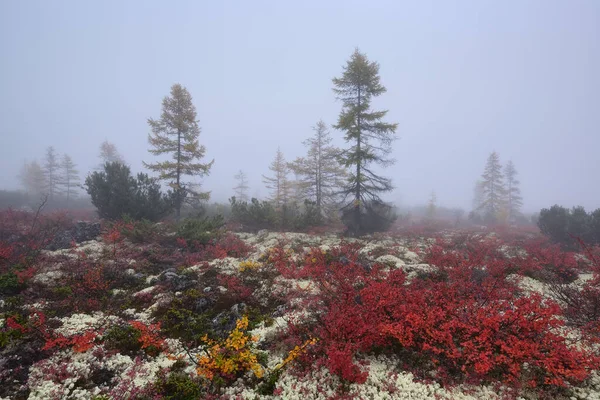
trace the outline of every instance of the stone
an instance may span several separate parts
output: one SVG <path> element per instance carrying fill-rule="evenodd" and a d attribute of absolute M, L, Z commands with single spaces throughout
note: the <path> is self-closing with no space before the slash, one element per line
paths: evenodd
<path fill-rule="evenodd" d="M 396 257 L 392 255 L 384 255 L 377 258 L 375 262 L 386 265 L 390 267 L 401 268 L 405 266 L 405 262 L 397 257 Z"/>
<path fill-rule="evenodd" d="M 100 222 L 92 222 L 78 221 L 74 226 L 55 234 L 51 242 L 44 249 L 52 251 L 71 248 L 72 242 L 79 243 L 85 242 L 97 239 L 101 232 Z"/>
<path fill-rule="evenodd" d="M 196 301 L 194 305 L 194 310 L 197 312 L 205 312 L 210 303 L 209 300 L 203 297 L 196 300 Z"/>

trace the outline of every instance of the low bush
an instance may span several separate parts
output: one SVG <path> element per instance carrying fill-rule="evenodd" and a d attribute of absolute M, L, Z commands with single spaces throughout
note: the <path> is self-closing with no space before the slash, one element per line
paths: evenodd
<path fill-rule="evenodd" d="M 258 363 L 257 356 L 253 348 L 252 344 L 254 340 L 246 331 L 248 327 L 248 317 L 243 317 L 237 321 L 236 326 L 225 340 L 219 341 L 215 341 L 208 338 L 208 336 L 204 336 L 202 340 L 207 346 L 206 354 L 200 355 L 197 361 L 197 374 L 211 380 L 218 378 L 224 381 L 231 381 L 247 371 L 252 371 L 257 378 L 261 378 L 265 374 L 262 366 Z"/>
<path fill-rule="evenodd" d="M 443 280 L 429 280 L 415 279 L 408 282 L 402 269 L 387 273 L 377 264 L 367 266 L 354 246 L 345 245 L 327 252 L 315 248 L 306 256 L 303 265 L 293 276 L 312 279 L 318 289 L 314 293 L 304 291 L 299 299 L 313 317 L 303 324 L 292 328 L 301 343 L 309 332 L 321 338 L 311 355 L 345 381 L 364 382 L 367 375 L 357 362 L 357 356 L 373 351 L 396 353 L 416 376 L 427 379 L 434 375 L 442 384 L 502 382 L 516 388 L 525 387 L 543 392 L 551 392 L 585 380 L 598 361 L 597 357 L 583 348 L 572 347 L 566 339 L 556 333 L 565 327 L 559 305 L 534 293 L 524 297 L 505 276 L 519 270 L 518 266 L 511 266 L 492 243 L 474 241 L 461 250 L 454 249 L 449 242 L 437 242 L 428 261 L 448 276 Z"/>
<path fill-rule="evenodd" d="M 158 377 L 153 386 L 154 396 L 165 400 L 195 400 L 205 398 L 207 393 L 205 384 L 200 378 L 191 376 L 181 371 L 174 370 L 173 369 L 169 372 L 162 371 L 158 373 Z"/>
<path fill-rule="evenodd" d="M 118 228 L 122 236 L 130 241 L 130 242 L 138 244 L 155 242 L 164 236 L 166 232 L 166 227 L 161 223 L 153 222 L 147 219 L 135 220 L 127 216 L 123 220 L 117 223 Z"/>
<path fill-rule="evenodd" d="M 305 200 L 301 207 L 295 202 L 290 202 L 277 209 L 269 201 L 259 201 L 253 197 L 250 203 L 238 201 L 235 197 L 230 198 L 231 210 L 231 220 L 234 224 L 238 224 L 243 231 L 248 231 L 255 232 L 262 229 L 278 230 L 283 231 L 305 231 L 311 228 L 320 226 L 324 224 L 325 220 L 316 206 L 315 202 Z"/>
<path fill-rule="evenodd" d="M 538 226 L 543 234 L 547 236 L 554 242 L 573 249 L 579 246 L 574 238 L 579 238 L 586 243 L 593 244 L 600 243 L 600 208 L 589 214 L 588 214 L 583 207 L 574 207 L 570 210 L 561 206 L 555 205 L 548 209 L 541 209 L 538 220 Z"/>
<path fill-rule="evenodd" d="M 277 222 L 277 214 L 275 209 L 271 203 L 266 201 L 260 201 L 255 198 L 252 198 L 250 203 L 237 200 L 234 196 L 230 199 L 231 211 L 231 219 L 233 223 L 241 224 L 242 230 L 253 231 L 257 231 L 263 229 L 271 229 L 275 227 Z"/>
<path fill-rule="evenodd" d="M 220 214 L 212 217 L 196 218 L 189 218 L 180 223 L 177 229 L 176 234 L 177 238 L 183 239 L 186 242 L 188 246 L 206 245 L 213 241 L 223 234 L 222 228 L 224 227 L 225 223 L 223 218 Z"/>
<path fill-rule="evenodd" d="M 165 194 L 161 193 L 160 184 L 155 180 L 150 178 L 147 174 L 139 173 L 136 178 L 132 177 L 129 167 L 117 162 L 104 164 L 104 170 L 94 172 L 86 178 L 85 185 L 88 193 L 91 197 L 92 204 L 98 209 L 98 213 L 101 218 L 112 220 L 116 220 L 126 215 L 136 220 L 146 219 L 152 221 L 157 221 L 172 211 L 174 204 L 174 198 L 172 192 Z"/>
<path fill-rule="evenodd" d="M 103 336 L 103 341 L 107 350 L 118 350 L 121 354 L 133 356 L 137 355 L 141 349 L 141 345 L 140 340 L 141 336 L 141 332 L 130 325 L 115 325 L 108 329 Z"/>
<path fill-rule="evenodd" d="M 356 216 L 354 207 L 349 207 L 343 210 L 341 219 L 346 227 L 346 234 L 353 236 L 359 236 L 379 232 L 384 232 L 389 230 L 396 219 L 396 215 L 393 208 L 384 202 L 375 200 L 370 202 L 366 202 L 360 209 L 358 220 Z"/>

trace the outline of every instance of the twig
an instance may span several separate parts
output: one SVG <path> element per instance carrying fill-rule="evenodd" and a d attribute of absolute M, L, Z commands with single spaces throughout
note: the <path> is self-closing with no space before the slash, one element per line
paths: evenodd
<path fill-rule="evenodd" d="M 32 225 L 30 229 L 30 234 L 33 233 L 34 228 L 39 216 L 39 215 L 45 206 L 48 200 L 48 194 L 44 194 L 42 198 L 40 203 L 37 209 L 36 213 L 32 222 Z"/>

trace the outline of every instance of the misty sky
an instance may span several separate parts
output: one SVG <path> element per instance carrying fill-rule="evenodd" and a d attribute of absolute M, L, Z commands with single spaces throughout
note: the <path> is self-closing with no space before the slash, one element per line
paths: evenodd
<path fill-rule="evenodd" d="M 207 146 L 207 158 L 216 160 L 210 176 L 204 180 L 204 188 L 213 192 L 213 200 L 224 201 L 232 194 L 235 173 L 242 168 L 250 177 L 250 195 L 263 197 L 268 194 L 261 181 L 279 145 L 289 161 L 305 152 L 301 142 L 312 134 L 311 127 L 321 118 L 330 125 L 335 123 L 342 106 L 333 96 L 331 78 L 338 76 L 356 46 L 380 66 L 381 79 L 388 92 L 372 102 L 375 109 L 390 109 L 387 121 L 399 123 L 398 140 L 394 144 L 395 165 L 385 170 L 397 189 L 385 198 L 407 204 L 424 203 L 434 189 L 441 205 L 470 208 L 475 180 L 480 176 L 489 153 L 497 150 L 503 162 L 512 159 L 520 175 L 525 210 L 538 210 L 556 203 L 566 206 L 581 204 L 588 209 L 600 208 L 600 1 L 333 1 L 99 1 L 0 1 L 0 188 L 18 188 L 18 170 L 25 160 L 42 159 L 47 145 L 72 156 L 84 176 L 98 163 L 98 146 L 105 139 L 115 143 L 135 172 L 143 171 L 142 162 L 155 160 L 147 151 L 148 118 L 160 117 L 161 102 L 173 83 L 182 83 L 193 96 L 202 130 L 200 141 Z M 342 145 L 342 132 L 331 130 L 337 144 Z"/>

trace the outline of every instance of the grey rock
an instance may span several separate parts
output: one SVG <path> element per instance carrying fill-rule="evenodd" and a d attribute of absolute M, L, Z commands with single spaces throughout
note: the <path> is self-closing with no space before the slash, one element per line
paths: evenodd
<path fill-rule="evenodd" d="M 213 330 L 221 337 L 225 337 L 236 327 L 236 323 L 239 318 L 247 311 L 247 305 L 243 303 L 233 305 L 229 311 L 224 311 L 220 313 L 211 321 Z"/>
<path fill-rule="evenodd" d="M 284 315 L 286 311 L 286 306 L 284 305 L 281 305 L 277 306 L 275 311 L 272 314 L 273 317 L 279 317 Z"/>
<path fill-rule="evenodd" d="M 79 243 L 96 239 L 101 234 L 100 223 L 96 222 L 92 223 L 83 221 L 78 221 L 74 226 L 70 228 L 55 234 L 51 242 L 46 246 L 46 250 L 57 251 L 55 250 L 67 249 L 71 247 L 72 242 Z"/>
<path fill-rule="evenodd" d="M 201 312 L 206 311 L 206 310 L 210 303 L 209 300 L 203 297 L 197 300 L 194 306 L 196 312 Z"/>
<path fill-rule="evenodd" d="M 233 305 L 231 308 L 231 312 L 237 316 L 240 317 L 246 312 L 248 307 L 247 306 L 245 303 L 240 303 Z"/>
<path fill-rule="evenodd" d="M 174 272 L 168 271 L 162 275 L 162 280 L 171 281 L 178 280 L 182 278 L 178 275 L 178 274 Z"/>

